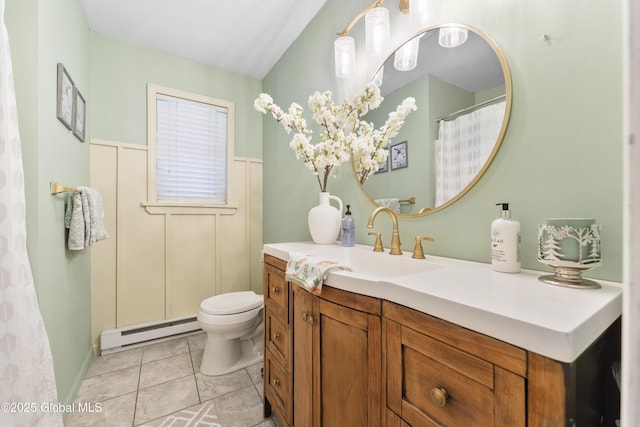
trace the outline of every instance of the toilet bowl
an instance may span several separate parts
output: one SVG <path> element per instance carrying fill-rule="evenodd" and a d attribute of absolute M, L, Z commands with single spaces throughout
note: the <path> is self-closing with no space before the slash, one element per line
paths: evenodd
<path fill-rule="evenodd" d="M 200 369 L 201 373 L 209 376 L 226 374 L 257 363 L 262 360 L 264 340 L 263 297 L 252 291 L 243 291 L 217 295 L 206 299 L 202 302 L 197 316 L 200 326 L 208 335 Z"/>

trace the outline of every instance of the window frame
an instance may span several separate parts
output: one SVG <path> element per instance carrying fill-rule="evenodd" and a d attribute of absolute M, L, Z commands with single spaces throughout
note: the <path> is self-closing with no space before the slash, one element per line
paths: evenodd
<path fill-rule="evenodd" d="M 233 175 L 232 170 L 234 155 L 234 133 L 235 125 L 234 102 L 224 100 L 149 83 L 147 87 L 147 154 L 148 158 L 147 165 L 147 202 L 143 204 L 149 213 L 156 213 L 165 212 L 167 209 L 156 209 L 165 207 L 174 212 L 183 208 L 193 208 L 197 210 L 204 208 L 214 211 L 221 209 L 237 208 L 236 204 L 231 202 L 232 196 L 231 192 Z M 227 113 L 226 186 L 226 195 L 224 203 L 216 203 L 180 201 L 158 201 L 157 188 L 156 167 L 157 117 L 156 104 L 158 97 L 169 97 L 182 99 L 188 102 L 193 102 L 211 105 L 221 109 L 225 109 Z"/>

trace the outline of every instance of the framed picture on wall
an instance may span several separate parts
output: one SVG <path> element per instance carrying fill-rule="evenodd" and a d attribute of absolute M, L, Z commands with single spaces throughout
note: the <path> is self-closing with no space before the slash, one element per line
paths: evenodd
<path fill-rule="evenodd" d="M 68 129 L 72 129 L 73 122 L 74 84 L 68 73 L 62 63 L 57 63 L 57 117 Z"/>
<path fill-rule="evenodd" d="M 403 141 L 390 147 L 391 153 L 390 152 L 391 160 L 391 169 L 393 170 L 408 167 L 408 158 L 407 141 Z"/>
<path fill-rule="evenodd" d="M 81 94 L 79 90 L 74 85 L 73 92 L 73 133 L 81 142 L 85 142 L 85 138 L 86 106 L 86 102 L 84 98 Z"/>
<path fill-rule="evenodd" d="M 383 173 L 388 171 L 388 157 L 383 162 L 379 163 L 378 170 L 373 174 Z"/>

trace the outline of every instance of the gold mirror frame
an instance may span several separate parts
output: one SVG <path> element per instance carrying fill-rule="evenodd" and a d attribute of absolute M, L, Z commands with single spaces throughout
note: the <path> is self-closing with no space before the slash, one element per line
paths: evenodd
<path fill-rule="evenodd" d="M 470 191 L 482 177 L 493 161 L 503 141 L 510 118 L 512 99 L 512 83 L 510 71 L 505 56 L 492 38 L 477 28 L 463 24 L 448 23 L 450 24 L 440 24 L 427 27 L 422 30 L 417 32 L 402 43 L 387 56 L 380 67 L 375 70 L 374 77 L 380 68 L 386 64 L 390 59 L 392 60 L 396 51 L 413 38 L 421 35 L 433 30 L 437 30 L 443 27 L 453 26 L 469 30 L 481 38 L 491 47 L 499 62 L 504 76 L 505 94 L 505 110 L 501 128 L 494 146 L 485 163 L 472 180 L 458 193 L 446 202 L 434 208 L 425 207 L 421 209 L 416 213 L 396 213 L 397 217 L 412 218 L 419 217 L 442 211 L 443 210 L 457 201 Z M 364 187 L 366 184 L 361 184 L 355 175 L 355 165 L 352 164 L 355 178 L 362 191 L 370 202 L 375 206 L 379 206 Z M 373 81 L 372 77 L 369 81 Z"/>

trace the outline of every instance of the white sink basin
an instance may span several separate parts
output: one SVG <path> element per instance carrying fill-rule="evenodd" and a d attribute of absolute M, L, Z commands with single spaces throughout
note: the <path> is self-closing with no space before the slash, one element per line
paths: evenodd
<path fill-rule="evenodd" d="M 333 246 L 324 250 L 322 249 L 314 251 L 310 254 L 317 256 L 340 262 L 348 266 L 352 271 L 343 271 L 337 272 L 341 275 L 350 276 L 357 276 L 372 281 L 388 280 L 394 277 L 399 277 L 427 272 L 442 268 L 442 266 L 424 259 L 412 259 L 410 253 L 405 253 L 402 255 L 391 255 L 387 252 L 373 252 L 370 246 L 357 246 L 349 248 L 337 246 Z"/>

